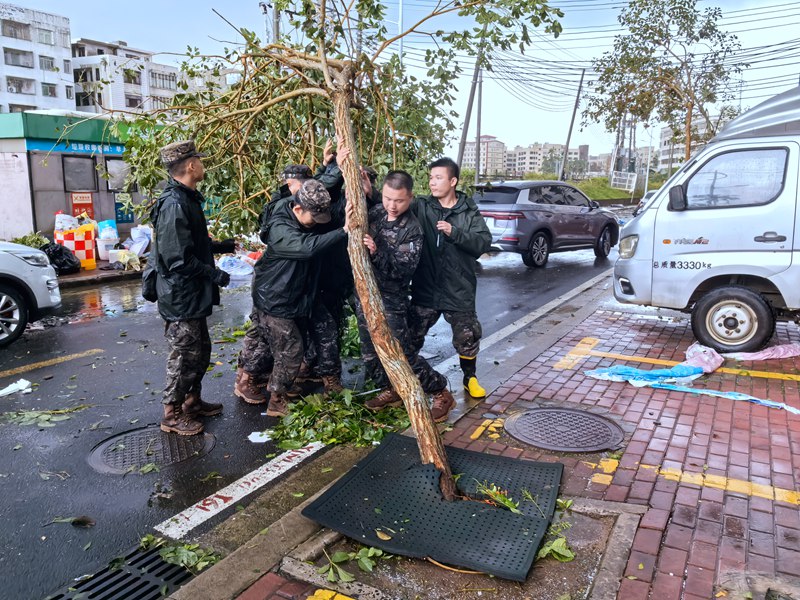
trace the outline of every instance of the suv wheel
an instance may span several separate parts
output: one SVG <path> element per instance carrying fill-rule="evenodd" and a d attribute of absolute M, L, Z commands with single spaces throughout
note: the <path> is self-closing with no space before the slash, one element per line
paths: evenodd
<path fill-rule="evenodd" d="M 8 345 L 21 336 L 28 322 L 29 315 L 29 311 L 27 303 L 24 297 L 18 290 L 5 284 L 0 284 L 0 347 Z"/>
<path fill-rule="evenodd" d="M 692 312 L 692 328 L 696 337 L 701 343 L 714 349 L 721 353 L 730 352 L 745 352 L 756 351 L 765 346 L 772 336 L 775 328 L 775 318 L 771 307 L 761 295 L 747 288 L 736 286 L 729 286 L 709 291 L 697 301 Z"/>
<path fill-rule="evenodd" d="M 601 232 L 595 243 L 594 250 L 595 256 L 599 258 L 607 258 L 610 253 L 612 245 L 611 242 L 611 230 L 610 226 L 606 225 Z"/>
<path fill-rule="evenodd" d="M 550 240 L 546 233 L 541 231 L 534 234 L 531 239 L 527 251 L 523 252 L 521 256 L 524 264 L 529 267 L 540 268 L 545 266 L 548 262 L 550 250 Z"/>

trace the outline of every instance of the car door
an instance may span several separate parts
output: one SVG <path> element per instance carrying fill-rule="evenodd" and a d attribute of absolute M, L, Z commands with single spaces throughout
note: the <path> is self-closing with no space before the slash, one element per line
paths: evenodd
<path fill-rule="evenodd" d="M 726 277 L 741 275 L 771 278 L 791 267 L 796 214 L 798 158 L 800 149 L 796 143 L 784 142 L 768 146 L 751 146 L 733 143 L 718 147 L 704 157 L 698 167 L 690 171 L 680 183 L 685 191 L 686 210 L 672 210 L 666 198 L 661 202 L 656 216 L 653 257 L 653 305 L 675 306 L 675 299 L 686 300 L 701 283 L 715 276 Z"/>
<path fill-rule="evenodd" d="M 562 192 L 571 210 L 571 219 L 569 227 L 569 239 L 571 243 L 582 245 L 592 244 L 596 240 L 605 221 L 602 213 L 591 208 L 589 198 L 577 189 L 562 185 Z"/>
<path fill-rule="evenodd" d="M 554 184 L 547 184 L 539 187 L 537 197 L 535 198 L 537 214 L 544 227 L 550 231 L 553 249 L 563 246 L 568 239 L 571 216 L 567 201 L 562 192 L 562 186 Z"/>

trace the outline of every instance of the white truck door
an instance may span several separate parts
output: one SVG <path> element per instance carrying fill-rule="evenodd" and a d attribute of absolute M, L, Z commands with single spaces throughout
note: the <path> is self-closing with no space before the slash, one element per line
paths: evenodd
<path fill-rule="evenodd" d="M 680 182 L 686 191 L 687 207 L 683 211 L 669 210 L 667 199 L 659 205 L 655 226 L 653 261 L 653 305 L 677 308 L 685 307 L 695 289 L 703 282 L 714 276 L 744 274 L 769 278 L 788 269 L 792 262 L 797 196 L 799 147 L 795 142 L 778 142 L 773 145 L 731 144 L 722 146 L 706 156 Z"/>

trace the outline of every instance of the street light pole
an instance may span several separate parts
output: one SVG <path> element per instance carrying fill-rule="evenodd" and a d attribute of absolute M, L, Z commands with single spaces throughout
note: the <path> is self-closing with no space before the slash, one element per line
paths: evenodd
<path fill-rule="evenodd" d="M 398 35 L 400 35 L 399 43 L 400 65 L 402 68 L 403 64 L 403 41 L 405 36 L 402 36 L 403 30 L 403 0 L 399 0 L 398 30 Z"/>
<path fill-rule="evenodd" d="M 264 16 L 264 44 L 268 44 L 270 39 L 269 22 L 269 5 L 265 2 L 259 2 L 259 6 Z"/>
<path fill-rule="evenodd" d="M 583 69 L 580 80 L 578 91 L 576 97 L 566 143 L 559 173 L 559 180 L 564 181 L 566 180 L 566 168 L 568 160 L 569 145 L 576 115 L 580 100 L 580 96 L 585 73 L 585 69 Z"/>

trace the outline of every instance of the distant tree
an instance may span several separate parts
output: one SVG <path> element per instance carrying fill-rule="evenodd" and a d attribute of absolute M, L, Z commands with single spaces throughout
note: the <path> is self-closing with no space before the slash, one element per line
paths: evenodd
<path fill-rule="evenodd" d="M 721 30 L 718 23 L 722 13 L 719 7 L 708 7 L 702 11 L 696 9 L 697 0 L 630 0 L 627 8 L 621 11 L 617 21 L 629 32 L 615 37 L 614 48 L 592 62 L 598 77 L 583 114 L 585 122 L 603 122 L 608 131 L 615 131 L 628 113 L 642 122 L 660 121 L 683 133 L 686 160 L 691 154 L 693 119 L 696 115 L 705 122 L 705 130 L 712 137 L 719 127 L 721 120 L 712 118 L 708 108 L 719 104 L 718 112 L 729 117 L 732 109 L 721 105 L 734 99 L 730 80 L 748 65 L 734 62 L 732 56 L 741 47 L 736 36 Z"/>

